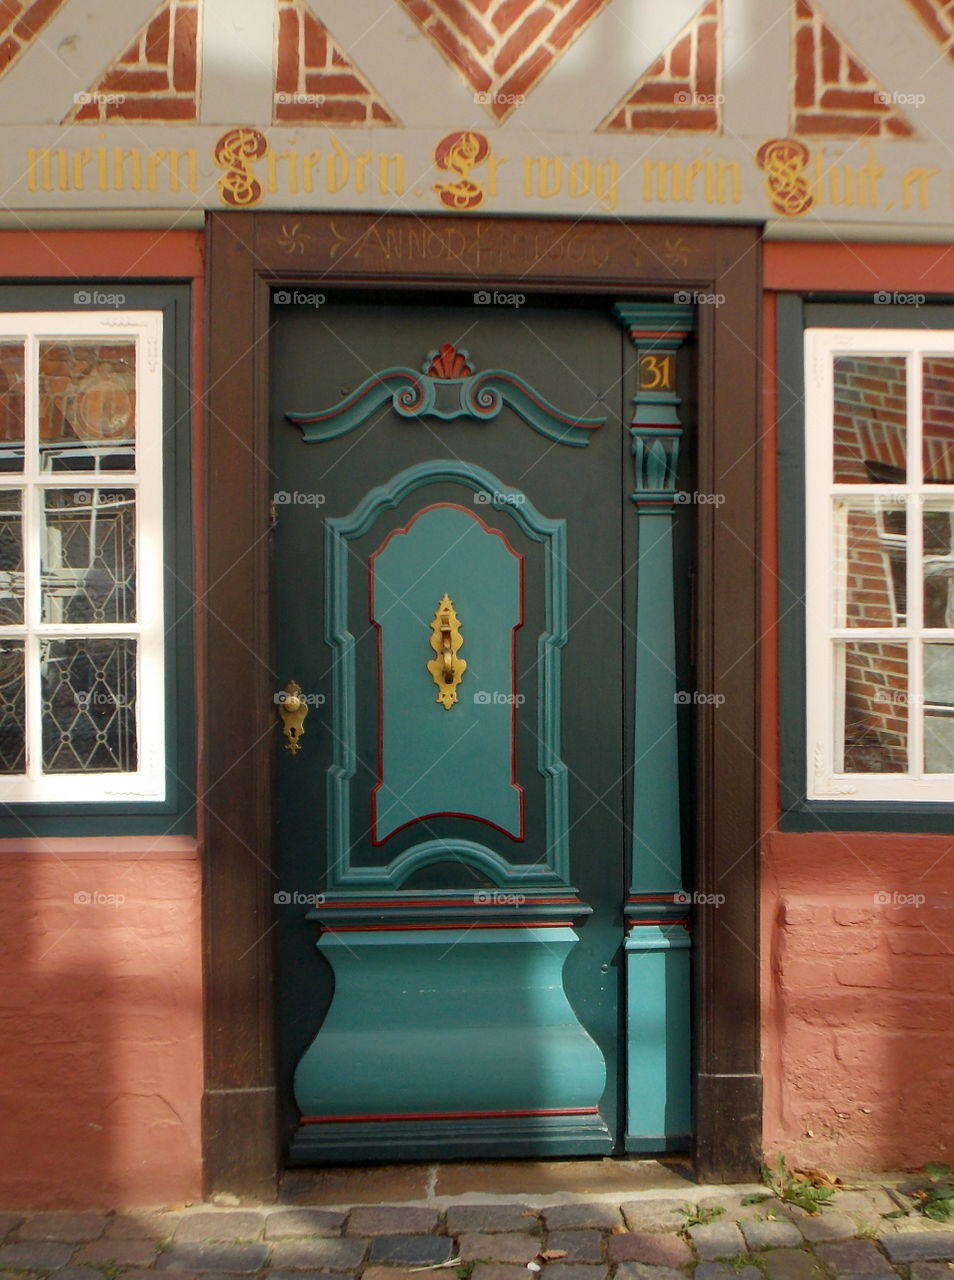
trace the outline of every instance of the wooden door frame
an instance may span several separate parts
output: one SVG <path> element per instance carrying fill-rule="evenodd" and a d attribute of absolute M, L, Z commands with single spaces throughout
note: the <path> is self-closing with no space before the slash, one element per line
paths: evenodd
<path fill-rule="evenodd" d="M 299 213 L 210 213 L 207 225 L 207 407 L 204 443 L 206 524 L 203 533 L 205 848 L 204 870 L 206 1082 L 202 1115 L 206 1192 L 227 1191 L 265 1198 L 273 1197 L 281 1167 L 275 1057 L 271 789 L 276 748 L 273 695 L 279 677 L 270 670 L 269 545 L 270 500 L 277 484 L 269 468 L 269 293 L 277 283 L 319 292 L 323 286 L 531 290 L 661 300 L 683 293 L 710 295 L 698 305 L 697 416 L 686 428 L 700 494 L 723 494 L 725 502 L 698 504 L 693 645 L 698 688 L 712 697 L 695 706 L 694 811 L 696 815 L 694 887 L 726 898 L 720 909 L 697 909 L 694 921 L 694 1162 L 699 1179 L 728 1182 L 753 1177 L 761 1155 L 761 1083 L 759 1053 L 757 730 L 760 235 L 756 227 L 529 219 Z"/>

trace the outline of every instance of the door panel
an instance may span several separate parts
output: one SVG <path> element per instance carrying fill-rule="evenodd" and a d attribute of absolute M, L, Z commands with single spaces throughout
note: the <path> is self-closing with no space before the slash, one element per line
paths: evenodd
<path fill-rule="evenodd" d="M 629 442 L 621 383 L 626 338 L 607 311 L 579 307 L 508 310 L 424 302 L 401 305 L 335 300 L 318 309 L 273 308 L 274 547 L 276 691 L 297 680 L 310 707 L 298 753 L 282 752 L 277 765 L 279 991 L 282 1068 L 292 1161 L 607 1152 L 619 1142 L 623 913 L 628 883 L 623 709 L 633 696 L 624 661 L 623 586 L 633 567 Z M 459 659 L 468 665 L 448 698 L 442 676 Z"/>

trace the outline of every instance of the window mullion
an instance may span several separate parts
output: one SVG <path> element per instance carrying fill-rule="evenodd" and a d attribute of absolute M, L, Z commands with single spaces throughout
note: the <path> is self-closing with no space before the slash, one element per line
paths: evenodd
<path fill-rule="evenodd" d="M 31 333 L 25 339 L 25 410 L 24 487 L 22 507 L 24 565 L 24 618 L 27 629 L 25 648 L 27 774 L 30 779 L 38 780 L 42 775 L 42 687 L 40 665 L 41 643 L 35 631 L 40 618 L 40 542 L 38 502 L 39 418 L 39 338 Z"/>
<path fill-rule="evenodd" d="M 920 781 L 923 775 L 923 647 L 920 640 L 924 614 L 923 536 L 924 510 L 922 497 L 923 483 L 922 413 L 923 409 L 923 359 L 919 350 L 915 349 L 909 358 L 908 397 L 908 477 L 909 493 L 907 523 L 908 556 L 907 561 L 908 582 L 907 589 L 908 625 L 911 637 L 908 643 L 908 720 L 909 776 Z"/>

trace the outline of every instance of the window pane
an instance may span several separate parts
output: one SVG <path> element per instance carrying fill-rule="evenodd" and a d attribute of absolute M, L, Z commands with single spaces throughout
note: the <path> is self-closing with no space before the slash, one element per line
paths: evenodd
<path fill-rule="evenodd" d="M 954 773 L 954 644 L 933 643 L 924 645 L 924 772 Z"/>
<path fill-rule="evenodd" d="M 21 624 L 24 619 L 24 594 L 22 504 L 22 492 L 18 490 L 0 490 L 0 624 Z"/>
<path fill-rule="evenodd" d="M 24 641 L 2 637 L 0 641 L 0 775 L 21 774 L 25 772 L 25 692 L 24 669 Z"/>
<path fill-rule="evenodd" d="M 135 620 L 135 491 L 130 489 L 45 489 L 44 494 L 44 525 L 42 536 L 42 619 L 49 623 L 127 622 Z"/>
<path fill-rule="evenodd" d="M 954 627 L 954 504 L 930 501 L 926 503 L 923 515 L 924 626 L 929 627 Z"/>
<path fill-rule="evenodd" d="M 896 773 L 908 770 L 908 661 L 906 644 L 885 642 L 849 642 L 840 646 L 844 719 L 841 727 L 842 773 Z"/>
<path fill-rule="evenodd" d="M 135 344 L 131 342 L 109 342 L 96 338 L 51 340 L 40 343 L 39 394 L 41 467 L 51 471 L 131 469 L 134 465 L 135 409 Z"/>
<path fill-rule="evenodd" d="M 954 357 L 929 356 L 924 358 L 922 366 L 923 387 L 922 396 L 923 467 L 925 483 L 954 483 Z"/>
<path fill-rule="evenodd" d="M 41 680 L 43 707 L 42 744 L 44 770 L 51 773 L 128 772 L 137 769 L 136 711 L 136 640 L 130 639 L 85 638 L 41 640 Z"/>
<path fill-rule="evenodd" d="M 906 613 L 906 503 L 883 502 L 853 503 L 835 499 L 836 555 L 835 625 L 847 627 L 886 627 L 904 625 Z"/>
<path fill-rule="evenodd" d="M 834 359 L 834 479 L 836 483 L 904 483 L 906 478 L 906 361 L 903 356 L 840 356 Z"/>
<path fill-rule="evenodd" d="M 8 342 L 0 343 L 0 472 L 23 471 L 25 414 L 24 401 L 24 345 L 22 341 Z"/>

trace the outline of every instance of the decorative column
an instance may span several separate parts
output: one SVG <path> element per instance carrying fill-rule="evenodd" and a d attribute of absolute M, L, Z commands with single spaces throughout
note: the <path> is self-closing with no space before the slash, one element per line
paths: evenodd
<path fill-rule="evenodd" d="M 688 895 L 683 891 L 674 599 L 673 520 L 681 429 L 676 388 L 676 355 L 694 324 L 692 305 L 620 302 L 613 310 L 637 350 L 637 386 L 630 428 L 635 467 L 634 501 L 638 516 L 638 542 L 632 841 L 625 950 L 627 975 L 627 1126 L 625 1145 L 628 1151 L 679 1150 L 688 1147 L 691 1127 L 691 1075 Z"/>

